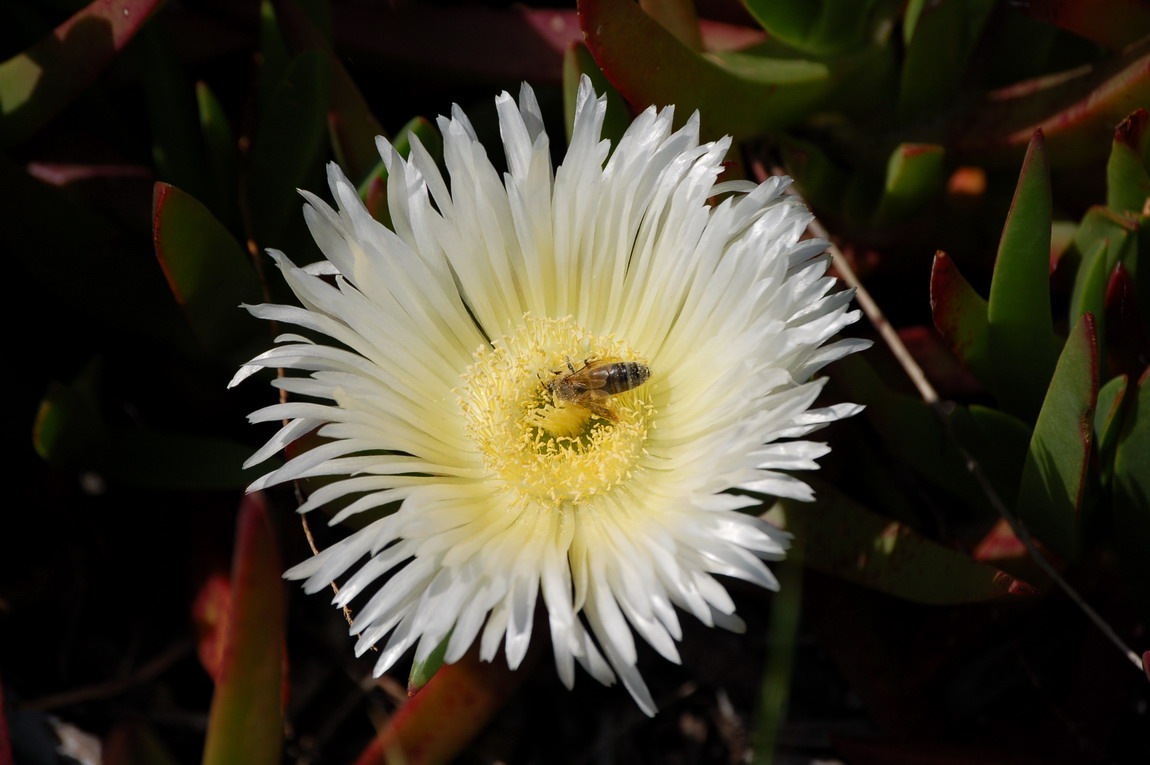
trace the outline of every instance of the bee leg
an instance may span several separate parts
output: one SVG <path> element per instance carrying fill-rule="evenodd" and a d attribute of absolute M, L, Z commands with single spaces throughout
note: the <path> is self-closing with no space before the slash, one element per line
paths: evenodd
<path fill-rule="evenodd" d="M 619 422 L 619 418 L 615 411 L 601 401 L 608 397 L 600 391 L 588 391 L 579 397 L 577 403 L 588 409 L 594 414 L 613 423 Z"/>
<path fill-rule="evenodd" d="M 576 371 L 571 361 L 569 356 L 565 357 L 567 367 L 573 375 Z"/>

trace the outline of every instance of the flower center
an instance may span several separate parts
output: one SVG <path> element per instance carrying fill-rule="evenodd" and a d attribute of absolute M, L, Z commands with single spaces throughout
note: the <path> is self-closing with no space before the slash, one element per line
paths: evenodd
<path fill-rule="evenodd" d="M 486 467 L 505 485 L 517 506 L 533 504 L 552 509 L 577 505 L 630 479 L 645 452 L 644 445 L 654 412 L 646 383 L 651 369 L 625 342 L 611 336 L 595 337 L 568 317 L 557 319 L 527 317 L 515 332 L 477 350 L 458 393 L 468 432 L 482 454 Z"/>

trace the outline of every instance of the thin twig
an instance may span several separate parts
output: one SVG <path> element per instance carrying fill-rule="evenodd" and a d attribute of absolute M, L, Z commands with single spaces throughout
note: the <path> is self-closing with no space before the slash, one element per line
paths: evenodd
<path fill-rule="evenodd" d="M 986 476 L 980 464 L 960 443 L 951 430 L 947 408 L 897 333 L 887 320 L 875 301 L 859 280 L 849 262 L 835 244 L 831 243 L 829 249 L 836 270 L 842 280 L 856 290 L 855 297 L 859 305 L 917 389 L 923 399 L 939 417 L 963 459 L 968 471 L 974 478 L 992 507 L 1007 523 L 1034 561 L 1088 618 L 1140 671 L 1144 671 L 1142 659 L 1122 640 L 1116 632 L 1061 575 L 1036 546 L 1026 526 L 1003 501 Z M 830 236 L 815 220 L 810 226 L 812 233 L 830 242 Z"/>
<path fill-rule="evenodd" d="M 133 688 L 151 681 L 193 649 L 193 641 L 186 639 L 175 643 L 162 653 L 143 664 L 124 677 L 39 698 L 20 705 L 23 710 L 48 711 L 92 700 L 101 700 L 120 695 Z"/>

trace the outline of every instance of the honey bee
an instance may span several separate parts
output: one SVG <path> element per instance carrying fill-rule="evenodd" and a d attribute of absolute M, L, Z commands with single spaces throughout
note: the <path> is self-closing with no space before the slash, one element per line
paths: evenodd
<path fill-rule="evenodd" d="M 619 422 L 619 416 L 605 403 L 608 397 L 634 389 L 642 385 L 651 377 L 650 367 L 640 362 L 614 359 L 585 360 L 583 366 L 577 370 L 567 359 L 567 371 L 556 372 L 556 378 L 544 384 L 553 400 L 568 402 L 584 407 L 600 417 L 613 422 Z"/>

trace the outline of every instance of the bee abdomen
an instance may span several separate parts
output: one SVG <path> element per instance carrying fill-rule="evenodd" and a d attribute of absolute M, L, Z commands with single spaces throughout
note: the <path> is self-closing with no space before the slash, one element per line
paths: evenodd
<path fill-rule="evenodd" d="M 627 361 L 613 363 L 608 370 L 604 391 L 611 394 L 616 394 L 636 388 L 643 384 L 649 379 L 651 372 L 647 365 L 640 362 Z"/>

